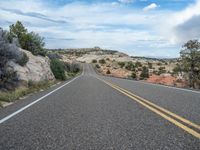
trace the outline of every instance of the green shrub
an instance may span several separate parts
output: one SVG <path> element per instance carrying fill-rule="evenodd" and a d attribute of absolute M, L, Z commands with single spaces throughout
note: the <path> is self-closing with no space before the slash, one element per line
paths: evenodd
<path fill-rule="evenodd" d="M 48 52 L 47 55 L 49 58 L 50 59 L 62 59 L 61 54 L 60 56 L 59 52 Z"/>
<path fill-rule="evenodd" d="M 118 65 L 122 68 L 125 66 L 125 62 L 118 62 Z"/>
<path fill-rule="evenodd" d="M 159 75 L 163 73 L 166 73 L 165 67 L 160 67 L 157 69 L 159 69 L 158 73 Z"/>
<path fill-rule="evenodd" d="M 93 58 L 92 63 L 97 63 L 97 61 L 98 60 L 94 59 Z"/>
<path fill-rule="evenodd" d="M 152 63 L 148 62 L 148 66 L 151 70 L 153 67 Z"/>
<path fill-rule="evenodd" d="M 132 72 L 131 76 L 134 80 L 135 78 L 136 80 L 137 76 L 135 72 Z"/>
<path fill-rule="evenodd" d="M 63 62 L 58 59 L 52 59 L 50 65 L 52 71 L 56 79 L 63 80 L 67 79 L 66 78 L 65 71 L 65 67 Z"/>
<path fill-rule="evenodd" d="M 96 64 L 95 66 L 98 70 L 100 68 L 99 64 Z"/>
<path fill-rule="evenodd" d="M 160 66 L 163 64 L 159 62 L 158 61 L 157 65 Z"/>
<path fill-rule="evenodd" d="M 46 50 L 44 49 L 45 41 L 44 43 L 44 38 L 42 37 L 38 34 L 34 32 L 30 32 L 30 34 L 28 31 L 20 21 L 15 22 L 17 23 L 11 25 L 10 28 L 9 36 L 11 40 L 9 41 L 11 41 L 15 38 L 17 38 L 19 42 L 19 44 L 21 48 L 29 51 L 33 53 L 31 54 L 45 56 L 46 54 Z"/>
<path fill-rule="evenodd" d="M 142 63 L 137 61 L 135 64 L 136 67 L 142 67 Z"/>
<path fill-rule="evenodd" d="M 126 69 L 130 71 L 135 71 L 135 64 L 134 66 L 133 62 L 128 62 L 125 66 Z"/>
<path fill-rule="evenodd" d="M 80 72 L 81 68 L 80 64 L 76 63 L 71 63 L 65 62 L 64 64 L 65 70 L 66 72 L 71 73 L 75 73 L 75 74 L 79 72 Z"/>
<path fill-rule="evenodd" d="M 100 59 L 99 62 L 101 64 L 105 64 L 107 62 L 103 59 Z"/>
<path fill-rule="evenodd" d="M 141 80 L 142 79 L 149 78 L 149 71 L 147 67 L 145 65 L 142 69 L 142 71 L 140 75 Z"/>

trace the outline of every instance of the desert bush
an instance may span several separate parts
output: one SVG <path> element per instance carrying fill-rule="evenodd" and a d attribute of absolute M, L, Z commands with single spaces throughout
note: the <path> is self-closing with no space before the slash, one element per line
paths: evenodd
<path fill-rule="evenodd" d="M 163 73 L 166 73 L 165 67 L 159 67 L 158 70 L 159 70 L 158 73 L 159 75 Z"/>
<path fill-rule="evenodd" d="M 50 52 L 48 54 L 47 52 L 47 56 L 50 58 L 48 59 L 62 59 L 62 58 L 58 53 Z"/>
<path fill-rule="evenodd" d="M 135 71 L 135 67 L 136 67 L 133 62 L 128 62 L 125 66 L 126 69 L 130 71 Z"/>
<path fill-rule="evenodd" d="M 148 66 L 151 70 L 153 67 L 152 63 L 148 62 Z"/>
<path fill-rule="evenodd" d="M 108 69 L 106 72 L 106 74 L 111 74 L 110 70 Z"/>
<path fill-rule="evenodd" d="M 80 72 L 81 68 L 80 64 L 76 63 L 71 63 L 65 62 L 64 65 L 65 71 L 73 73 L 77 73 Z"/>
<path fill-rule="evenodd" d="M 142 67 L 142 63 L 137 61 L 135 64 L 136 67 Z"/>
<path fill-rule="evenodd" d="M 101 64 L 105 64 L 107 62 L 103 59 L 100 59 L 99 62 Z"/>
<path fill-rule="evenodd" d="M 159 62 L 158 61 L 157 65 L 160 66 L 163 64 Z"/>
<path fill-rule="evenodd" d="M 142 79 L 149 78 L 149 71 L 147 67 L 145 66 L 143 66 L 142 71 L 140 75 L 140 79 Z"/>
<path fill-rule="evenodd" d="M 98 70 L 100 68 L 99 64 L 96 64 L 95 66 Z"/>
<path fill-rule="evenodd" d="M 56 79 L 63 80 L 67 79 L 66 78 L 65 71 L 65 66 L 63 62 L 58 59 L 52 59 L 50 63 L 50 66 L 53 73 Z"/>
<path fill-rule="evenodd" d="M 97 61 L 98 60 L 94 59 L 93 58 L 92 63 L 97 63 Z"/>
<path fill-rule="evenodd" d="M 132 71 L 131 78 L 136 79 L 137 77 L 136 73 L 134 72 L 133 73 Z"/>
<path fill-rule="evenodd" d="M 122 68 L 125 66 L 125 62 L 118 62 L 118 65 Z"/>

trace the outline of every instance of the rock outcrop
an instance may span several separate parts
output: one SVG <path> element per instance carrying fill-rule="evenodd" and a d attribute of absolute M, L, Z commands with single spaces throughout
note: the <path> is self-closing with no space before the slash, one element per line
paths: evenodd
<path fill-rule="evenodd" d="M 36 56 L 31 53 L 31 52 L 21 49 L 18 50 L 25 52 L 29 59 L 26 65 L 25 66 L 21 66 L 12 61 L 9 61 L 7 64 L 7 69 L 13 71 L 15 71 L 17 75 L 19 80 L 22 81 L 29 81 L 38 82 L 48 80 L 54 80 L 55 78 L 50 68 L 50 61 L 48 57 Z"/>

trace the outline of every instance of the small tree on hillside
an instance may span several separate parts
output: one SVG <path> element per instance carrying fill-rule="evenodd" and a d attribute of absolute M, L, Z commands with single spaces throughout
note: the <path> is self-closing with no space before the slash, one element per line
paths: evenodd
<path fill-rule="evenodd" d="M 142 79 L 149 78 L 149 71 L 147 67 L 145 66 L 143 66 L 142 71 L 140 75 L 141 80 Z"/>
<path fill-rule="evenodd" d="M 182 65 L 179 63 L 177 63 L 175 67 L 173 69 L 173 74 L 178 75 L 179 74 L 183 75 L 183 70 L 184 72 Z"/>
<path fill-rule="evenodd" d="M 137 77 L 136 73 L 134 72 L 136 71 L 132 72 L 131 77 L 134 79 L 138 78 Z"/>
<path fill-rule="evenodd" d="M 159 75 L 165 73 L 166 73 L 166 71 L 165 67 L 159 67 L 158 70 L 159 70 L 158 73 Z"/>
<path fill-rule="evenodd" d="M 136 67 L 142 67 L 142 63 L 137 61 L 135 64 Z"/>
<path fill-rule="evenodd" d="M 125 66 L 126 69 L 130 71 L 135 71 L 135 67 L 136 67 L 133 62 L 129 61 L 131 62 L 127 62 L 127 64 Z"/>
<path fill-rule="evenodd" d="M 125 62 L 118 62 L 118 65 L 121 67 L 119 68 L 123 68 L 125 66 Z"/>
<path fill-rule="evenodd" d="M 148 66 L 151 70 L 153 67 L 152 63 L 148 62 Z"/>
<path fill-rule="evenodd" d="M 12 37 L 13 38 L 17 38 L 20 44 L 23 40 L 25 38 L 23 37 L 27 34 L 27 30 L 20 21 L 17 21 L 16 24 L 14 24 L 10 25 L 10 34 Z"/>
<path fill-rule="evenodd" d="M 190 83 L 190 87 L 195 87 L 195 83 L 196 83 L 200 81 L 200 42 L 197 40 L 191 40 L 189 41 L 183 45 L 183 48 L 180 53 L 181 55 L 181 60 L 184 70 L 188 73 L 189 83 Z"/>
<path fill-rule="evenodd" d="M 46 54 L 46 52 L 43 47 L 44 47 L 45 43 L 44 42 L 44 38 L 42 38 L 39 34 L 32 32 L 30 33 L 29 33 L 25 35 L 23 40 L 22 43 L 21 42 L 23 48 L 30 51 L 31 52 L 33 53 L 31 54 L 45 56 Z"/>
<path fill-rule="evenodd" d="M 35 55 L 40 55 L 44 56 L 46 55 L 46 51 L 44 49 L 44 44 L 45 46 L 44 40 L 45 39 L 38 35 L 40 34 L 38 34 L 33 32 L 28 33 L 28 31 L 19 20 L 18 22 L 17 20 L 16 24 L 12 24 L 10 27 L 10 31 L 9 38 L 11 42 L 14 38 L 18 39 L 19 44 L 21 48 L 27 50 L 31 52 Z"/>

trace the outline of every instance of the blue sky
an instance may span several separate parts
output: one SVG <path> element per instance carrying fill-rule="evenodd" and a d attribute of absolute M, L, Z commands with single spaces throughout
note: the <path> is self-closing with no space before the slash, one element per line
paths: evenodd
<path fill-rule="evenodd" d="M 178 57 L 181 46 L 183 43 L 190 39 L 200 39 L 200 0 L 81 0 L 77 1 L 73 0 L 8 0 L 0 0 L 0 27 L 7 29 L 10 24 L 14 23 L 18 20 L 22 21 L 29 31 L 34 31 L 45 37 L 46 47 L 49 48 L 75 48 L 99 46 L 108 49 L 115 49 L 136 56 L 163 57 Z"/>

